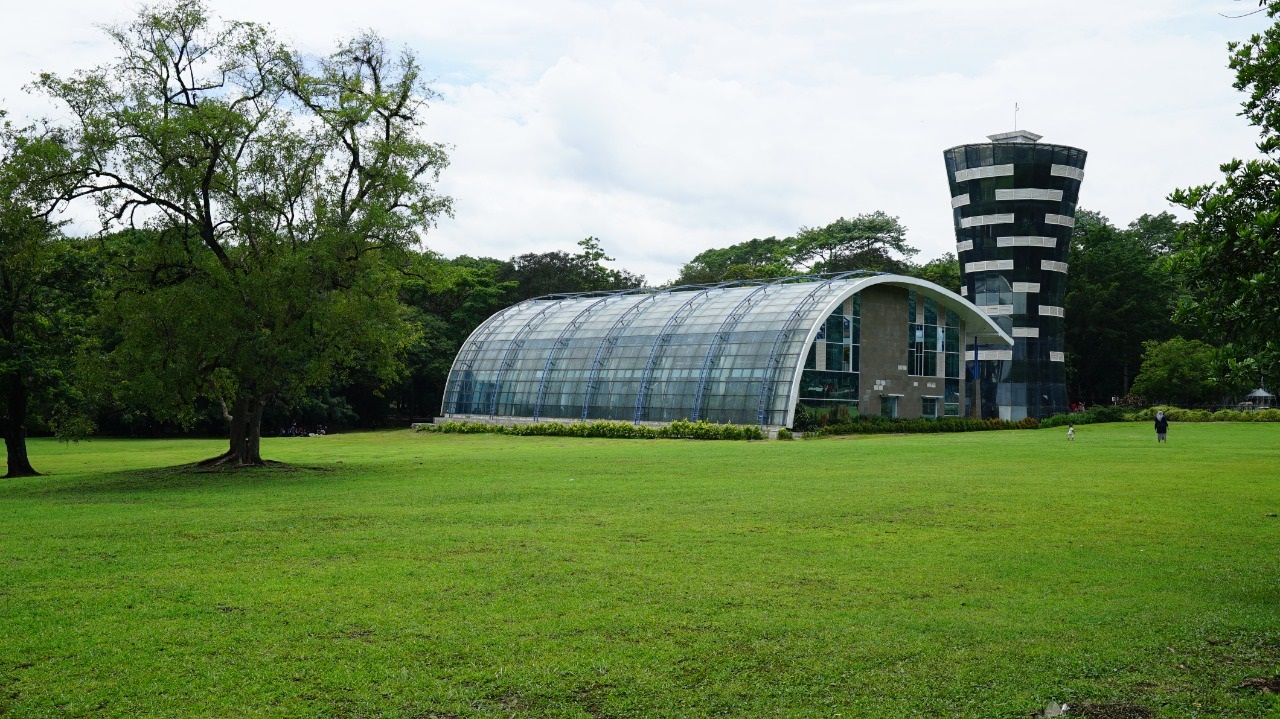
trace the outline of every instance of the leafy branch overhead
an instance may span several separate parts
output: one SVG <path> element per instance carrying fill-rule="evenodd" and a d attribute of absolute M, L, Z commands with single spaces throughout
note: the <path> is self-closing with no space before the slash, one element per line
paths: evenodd
<path fill-rule="evenodd" d="M 1235 159 L 1222 165 L 1223 178 L 1219 182 L 1175 191 L 1168 198 L 1196 215 L 1178 236 L 1172 267 L 1184 280 L 1187 289 L 1178 306 L 1178 318 L 1197 324 L 1210 340 L 1222 346 L 1224 360 L 1239 382 L 1275 376 L 1280 369 L 1280 165 L 1275 158 L 1280 149 L 1280 23 L 1273 22 L 1264 32 L 1252 36 L 1247 42 L 1231 44 L 1230 66 L 1238 75 L 1234 86 L 1245 94 L 1242 113 L 1259 131 L 1263 158 L 1246 161 Z M 1270 17 L 1280 16 L 1280 3 L 1262 3 Z"/>

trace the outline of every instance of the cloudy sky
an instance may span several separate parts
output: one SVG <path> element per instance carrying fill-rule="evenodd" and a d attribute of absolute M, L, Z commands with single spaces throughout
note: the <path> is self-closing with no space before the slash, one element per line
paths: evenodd
<path fill-rule="evenodd" d="M 1169 210 L 1169 190 L 1215 180 L 1221 161 L 1254 154 L 1255 133 L 1240 117 L 1225 45 L 1266 27 L 1262 14 L 1231 20 L 1257 4 L 1232 0 L 797 0 L 787 3 L 752 0 L 534 0 L 210 0 L 221 17 L 265 22 L 305 51 L 323 53 L 357 29 L 368 28 L 416 51 L 441 96 L 429 112 L 427 135 L 453 147 L 441 189 L 455 198 L 457 214 L 426 236 L 427 245 L 442 253 L 505 257 L 529 251 L 573 250 L 581 237 L 598 235 L 618 266 L 645 274 L 652 284 L 669 280 L 697 252 L 879 209 L 900 217 L 923 260 L 954 249 L 942 150 L 1013 128 L 1018 103 L 1017 126 L 1090 152 L 1080 202 L 1122 226 L 1143 213 Z M 0 38 L 0 105 L 17 116 L 47 114 L 51 108 L 21 89 L 40 70 L 65 72 L 103 62 L 113 51 L 96 25 L 128 21 L 141 3 L 112 0 L 12 1 L 6 7 Z"/>

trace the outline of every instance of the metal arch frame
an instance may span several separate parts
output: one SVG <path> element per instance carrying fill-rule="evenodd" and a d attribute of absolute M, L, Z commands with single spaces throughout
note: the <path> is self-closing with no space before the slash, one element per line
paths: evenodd
<path fill-rule="evenodd" d="M 696 388 L 691 416 L 691 420 L 697 422 L 699 418 L 711 368 L 718 359 L 717 350 L 723 347 L 729 334 L 754 306 L 759 299 L 763 299 L 768 289 L 798 278 L 781 278 L 762 284 L 740 301 L 725 319 L 713 337 L 700 371 L 698 384 Z M 758 294 L 760 297 L 754 301 Z"/>
<path fill-rule="evenodd" d="M 965 298 L 927 281 L 892 274 L 857 271 L 837 274 L 829 278 L 821 275 L 801 275 L 768 281 L 771 286 L 788 282 L 816 282 L 817 286 L 806 295 L 807 304 L 826 286 L 836 280 L 856 275 L 867 275 L 866 280 L 828 304 L 834 308 L 835 303 L 871 285 L 885 283 L 904 286 L 912 286 L 931 294 L 955 308 L 965 320 L 991 330 L 988 334 L 999 337 L 1005 344 L 1012 345 L 1014 341 L 978 308 Z M 661 295 L 682 291 L 754 285 L 757 292 L 761 281 L 731 281 L 709 285 L 688 285 L 664 289 L 642 288 L 605 292 L 549 294 L 536 299 L 559 300 L 583 297 L 596 297 L 602 302 L 613 296 L 651 292 L 623 313 L 604 336 L 594 358 L 582 414 L 585 418 L 600 380 L 600 372 L 617 342 L 621 331 L 641 312 L 651 307 L 649 301 Z M 532 299 L 499 310 L 474 330 L 461 349 L 450 371 L 442 409 L 444 414 L 455 414 L 464 382 L 460 382 L 460 373 L 473 367 L 483 345 L 503 324 L 502 320 L 519 311 Z M 781 364 L 779 345 L 792 332 L 799 313 L 793 311 L 776 336 L 760 389 L 768 391 L 763 396 L 767 400 L 775 391 Z M 804 367 L 797 362 L 787 406 L 788 422 L 794 410 L 795 388 Z M 819 327 L 815 324 L 809 331 L 807 341 L 811 342 Z M 510 360 L 510 346 L 504 364 Z M 758 405 L 758 419 L 761 415 L 762 405 Z M 705 403 L 705 386 L 701 396 Z"/>
<path fill-rule="evenodd" d="M 561 304 L 567 297 L 546 302 L 541 309 L 525 322 L 508 343 L 498 367 L 498 372 L 494 382 L 493 396 L 490 401 L 490 409 L 489 414 L 491 418 L 495 416 L 502 385 L 502 380 L 507 371 L 514 362 L 512 358 L 514 353 L 523 346 L 525 338 L 532 332 L 535 327 L 540 325 L 549 311 Z"/>
<path fill-rule="evenodd" d="M 862 292 L 872 286 L 884 284 L 925 293 L 957 313 L 967 325 L 988 330 L 979 332 L 984 336 L 998 337 L 1004 344 L 1012 346 L 1015 342 L 988 316 L 964 297 L 930 282 L 911 277 L 886 273 L 876 273 L 863 278 L 856 284 L 847 287 L 827 302 L 819 314 L 824 319 L 848 297 Z M 803 363 L 796 361 L 790 383 L 791 388 L 786 406 L 787 415 L 784 424 L 790 427 L 798 400 L 796 391 L 804 371 Z M 820 328 L 820 323 L 814 323 L 805 338 L 804 346 L 812 344 Z M 965 337 L 973 335 L 965 332 Z"/>
<path fill-rule="evenodd" d="M 499 319 L 526 303 L 522 302 L 503 309 L 493 314 L 471 333 L 458 354 L 448 376 L 448 391 L 441 408 L 443 415 L 456 414 L 458 396 L 461 391 L 461 382 L 455 380 L 456 372 L 465 371 L 472 369 L 475 358 L 479 353 L 481 344 L 492 334 L 500 324 Z M 469 352 L 469 356 L 464 359 L 464 352 Z"/>
<path fill-rule="evenodd" d="M 602 338 L 593 360 L 590 374 L 587 381 L 581 416 L 583 422 L 587 419 L 593 396 L 595 391 L 600 369 L 609 357 L 603 353 L 608 346 L 610 355 L 618 339 L 618 334 L 641 312 L 647 303 L 660 296 L 667 294 L 656 292 L 641 299 L 622 313 Z"/>
<path fill-rule="evenodd" d="M 705 285 L 683 285 L 656 291 L 644 298 L 628 309 L 617 319 L 602 339 L 594 358 L 586 387 L 581 419 L 586 420 L 597 383 L 600 369 L 608 359 L 608 355 L 604 355 L 604 351 L 607 346 L 610 354 L 618 339 L 617 334 L 626 327 L 642 309 L 646 302 L 660 296 L 672 294 L 678 290 L 704 290 L 729 287 L 742 283 L 739 280 Z"/>
<path fill-rule="evenodd" d="M 540 419 L 543 400 L 545 396 L 548 374 L 554 363 L 557 353 L 566 347 L 571 336 L 576 334 L 588 314 L 611 299 L 644 292 L 640 289 L 635 289 L 619 292 L 610 292 L 580 311 L 574 318 L 561 332 L 552 346 L 540 378 L 538 392 L 534 408 L 533 418 L 536 422 Z M 587 292 L 578 296 L 587 296 Z"/>
<path fill-rule="evenodd" d="M 780 348 L 785 338 L 789 338 L 800 320 L 816 301 L 818 293 L 830 287 L 834 282 L 853 276 L 884 275 L 890 273 L 864 271 L 860 270 L 837 274 L 821 282 L 802 299 L 795 307 L 775 336 L 760 385 L 757 413 L 757 418 L 759 426 L 766 426 L 766 406 L 772 395 L 777 382 L 777 376 L 781 363 Z"/>
<path fill-rule="evenodd" d="M 686 300 L 682 305 L 673 312 L 655 338 L 645 364 L 636 396 L 634 418 L 634 424 L 638 425 L 642 421 L 647 418 L 647 406 L 648 392 L 652 383 L 652 375 L 660 347 L 667 344 L 673 328 L 683 323 L 699 299 L 705 301 L 713 290 L 722 288 L 712 287 L 707 287 Z"/>

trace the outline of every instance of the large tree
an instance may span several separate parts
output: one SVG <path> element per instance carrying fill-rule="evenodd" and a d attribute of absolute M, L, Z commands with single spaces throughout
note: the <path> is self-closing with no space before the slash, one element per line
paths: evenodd
<path fill-rule="evenodd" d="M 1222 165 L 1223 178 L 1218 182 L 1173 192 L 1169 199 L 1194 212 L 1194 220 L 1186 225 L 1176 240 L 1173 266 L 1184 281 L 1186 291 L 1177 311 L 1180 317 L 1196 324 L 1212 343 L 1219 345 L 1225 364 L 1236 369 L 1236 380 L 1264 377 L 1274 382 L 1280 377 L 1280 254 L 1280 164 L 1275 160 L 1280 150 L 1280 21 L 1280 3 L 1263 2 L 1272 25 L 1246 42 L 1230 44 L 1230 67 L 1236 71 L 1235 87 L 1246 94 L 1242 114 L 1259 130 L 1261 158 L 1248 161 L 1233 160 Z"/>
<path fill-rule="evenodd" d="M 602 263 L 614 260 L 603 251 L 599 238 L 589 237 L 577 242 L 581 250 L 576 254 L 560 251 L 541 253 L 528 253 L 511 258 L 501 276 L 501 281 L 514 283 L 509 298 L 512 303 L 538 296 L 555 293 L 602 291 L 636 288 L 643 285 L 644 277 L 625 270 L 611 269 Z"/>
<path fill-rule="evenodd" d="M 906 242 L 906 230 L 897 218 L 878 210 L 849 218 L 842 217 L 822 227 L 801 227 L 794 237 L 754 239 L 728 247 L 706 250 L 684 265 L 674 284 L 706 284 L 724 281 L 761 279 L 803 273 L 827 273 L 854 270 L 876 270 L 902 273 L 914 270 L 935 274 L 941 268 L 912 265 L 910 261 L 919 251 Z"/>
<path fill-rule="evenodd" d="M 448 159 L 443 148 L 420 137 L 423 114 L 431 94 L 411 53 L 391 54 L 377 36 L 365 34 L 343 44 L 328 58 L 307 58 L 282 45 L 268 28 L 248 22 L 218 22 L 199 0 L 182 1 L 141 10 L 133 22 L 108 29 L 119 56 L 113 63 L 65 77 L 43 74 L 37 85 L 72 111 L 80 169 L 71 198 L 94 196 L 107 226 L 139 228 L 115 256 L 115 291 L 106 308 L 121 330 L 108 358 L 126 398 L 172 418 L 188 417 L 199 397 L 221 404 L 231 435 L 227 453 L 210 461 L 240 465 L 260 464 L 261 419 L 266 404 L 324 385 L 354 365 L 385 379 L 395 376 L 412 333 L 396 297 L 397 266 L 449 203 L 433 186 Z"/>
<path fill-rule="evenodd" d="M 59 174 L 68 154 L 56 134 L 32 127 L 18 128 L 11 125 L 0 111 L 0 394 L 0 432 L 4 435 L 8 477 L 37 475 L 28 457 L 26 440 L 34 399 L 48 397 L 63 390 L 79 318 L 75 286 L 85 279 L 69 271 L 75 265 L 70 259 L 76 248 L 61 237 L 57 227 L 47 219 L 58 191 L 51 179 Z"/>
<path fill-rule="evenodd" d="M 962 285 L 958 259 L 954 253 L 948 252 L 941 256 L 918 265 L 910 263 L 901 271 L 905 274 L 932 282 L 948 290 L 958 293 Z"/>
<path fill-rule="evenodd" d="M 1164 342 L 1152 340 L 1143 343 L 1143 356 L 1140 370 L 1132 385 L 1132 393 L 1154 403 L 1166 403 L 1189 407 L 1216 402 L 1221 396 L 1214 348 L 1200 341 L 1176 337 Z"/>
<path fill-rule="evenodd" d="M 1097 213 L 1082 209 L 1077 211 L 1070 252 L 1071 267 L 1066 294 L 1066 339 L 1072 396 L 1092 404 L 1128 394 L 1131 383 L 1141 364 L 1145 341 L 1163 341 L 1174 335 L 1174 325 L 1170 318 L 1178 297 L 1176 284 L 1168 272 L 1160 249 L 1177 226 L 1172 215 L 1143 216 L 1121 231 Z"/>
<path fill-rule="evenodd" d="M 860 269 L 900 272 L 906 268 L 908 261 L 919 252 L 906 242 L 906 229 L 897 218 L 879 210 L 849 218 L 841 218 L 821 228 L 802 227 L 796 235 L 792 259 L 794 264 L 813 272 L 835 272 Z"/>
<path fill-rule="evenodd" d="M 749 280 L 783 276 L 794 273 L 793 257 L 795 246 L 794 238 L 754 238 L 725 248 L 713 248 L 698 254 L 689 262 L 682 266 L 680 274 L 673 284 L 707 284 L 737 280 Z"/>

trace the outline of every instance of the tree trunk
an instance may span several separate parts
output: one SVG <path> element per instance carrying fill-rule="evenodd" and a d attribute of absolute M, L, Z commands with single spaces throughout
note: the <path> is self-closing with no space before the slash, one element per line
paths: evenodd
<path fill-rule="evenodd" d="M 253 403 L 252 413 L 248 422 L 245 451 L 242 464 L 263 465 L 260 449 L 261 431 L 261 422 L 265 405 L 265 400 L 257 400 Z"/>
<path fill-rule="evenodd" d="M 237 400 L 233 408 L 228 410 L 224 405 L 224 417 L 228 420 L 230 433 L 228 452 L 201 462 L 201 466 L 218 466 L 229 465 L 234 467 L 249 466 L 260 466 L 264 464 L 260 454 L 261 422 L 266 400 L 245 397 Z"/>
<path fill-rule="evenodd" d="M 39 475 L 30 464 L 26 444 L 26 416 L 28 408 L 28 392 L 24 380 L 17 372 L 10 376 L 7 389 L 7 416 L 1 421 L 7 454 L 7 473 L 4 478 L 12 478 Z"/>

